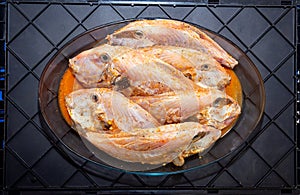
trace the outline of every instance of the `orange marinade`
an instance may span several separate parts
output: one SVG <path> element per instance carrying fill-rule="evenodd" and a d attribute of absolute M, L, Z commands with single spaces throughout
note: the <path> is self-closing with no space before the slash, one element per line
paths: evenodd
<path fill-rule="evenodd" d="M 65 100 L 65 97 L 73 91 L 75 86 L 79 86 L 79 84 L 76 80 L 74 75 L 72 73 L 70 68 L 68 68 L 65 72 L 61 80 L 59 88 L 58 99 L 59 107 L 62 115 L 66 122 L 70 125 L 71 125 L 71 119 L 68 113 Z"/>

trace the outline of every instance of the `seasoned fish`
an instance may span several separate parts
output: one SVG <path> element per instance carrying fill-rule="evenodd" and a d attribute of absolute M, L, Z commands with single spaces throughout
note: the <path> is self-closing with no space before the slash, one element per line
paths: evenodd
<path fill-rule="evenodd" d="M 230 83 L 231 78 L 226 71 L 224 67 L 222 67 L 220 63 L 207 54 L 196 50 L 187 48 L 171 46 L 155 46 L 151 47 L 147 47 L 142 49 L 145 53 L 153 55 L 158 58 L 171 65 L 182 72 L 185 76 L 189 78 L 200 86 L 203 87 L 214 87 L 219 89 L 223 89 L 226 85 Z"/>
<path fill-rule="evenodd" d="M 73 122 L 73 128 L 82 136 L 99 149 L 112 156 L 121 160 L 131 162 L 137 162 L 151 164 L 162 164 L 171 162 L 175 158 L 182 158 L 182 155 L 188 152 L 193 144 L 199 141 L 199 136 L 203 139 L 203 135 L 210 135 L 212 131 L 216 136 L 212 138 L 208 137 L 205 142 L 201 147 L 208 148 L 220 137 L 220 131 L 212 127 L 204 126 L 198 123 L 193 122 L 189 122 L 159 126 L 158 122 L 149 114 L 144 110 L 121 94 L 110 89 L 96 88 L 91 89 L 83 89 L 73 92 L 66 97 L 66 106 Z M 98 154 L 97 150 L 93 150 L 92 153 Z M 113 105 L 119 101 L 119 105 Z M 196 140 L 193 139 L 195 136 Z"/>
<path fill-rule="evenodd" d="M 83 89 L 75 91 L 70 94 L 66 97 L 66 105 L 70 116 L 73 122 L 73 126 L 76 130 L 81 132 L 92 131 L 96 132 L 100 130 L 106 130 L 112 128 L 112 123 L 117 126 L 124 131 L 131 131 L 135 128 L 149 128 L 156 127 L 161 124 L 147 112 L 142 108 L 125 97 L 121 94 L 117 92 L 110 89 L 102 88 L 93 88 L 91 89 Z"/>
<path fill-rule="evenodd" d="M 172 162 L 178 166 L 184 165 L 184 158 L 197 153 L 201 156 L 207 152 L 221 136 L 220 130 L 232 123 L 240 114 L 241 109 L 237 102 L 222 91 L 231 79 L 221 64 L 233 68 L 238 62 L 208 36 L 197 28 L 183 22 L 168 20 L 141 20 L 129 24 L 107 37 L 108 44 L 104 44 L 81 53 L 69 60 L 69 66 L 78 81 L 85 87 L 90 89 L 79 89 L 66 96 L 65 100 L 67 109 L 72 121 L 72 128 L 76 130 L 86 145 L 96 157 L 102 158 L 103 152 L 122 161 L 154 165 L 160 165 Z"/>
<path fill-rule="evenodd" d="M 171 162 L 177 158 L 181 159 L 180 163 L 176 163 L 177 167 L 182 165 L 182 154 L 188 153 L 186 151 L 193 147 L 190 146 L 193 138 L 199 134 L 204 133 L 210 130 L 215 132 L 216 135 L 214 139 L 210 139 L 204 144 L 198 147 L 200 151 L 205 149 L 201 147 L 210 148 L 220 136 L 220 131 L 207 126 L 203 126 L 198 123 L 192 122 L 187 122 L 185 123 L 173 124 L 161 126 L 157 128 L 143 129 L 138 132 L 130 133 L 120 133 L 116 135 L 107 134 L 95 132 L 86 132 L 86 138 L 99 149 L 114 157 L 124 161 L 133 162 L 137 162 L 149 164 L 165 164 Z"/>
<path fill-rule="evenodd" d="M 105 44 L 83 52 L 69 60 L 69 66 L 78 81 L 88 88 L 95 87 L 106 87 L 110 88 L 114 86 L 120 90 L 130 87 L 131 92 L 137 95 L 138 94 L 148 95 L 166 92 L 171 90 L 170 85 L 175 89 L 182 89 L 192 83 L 186 79 L 182 73 L 166 63 L 149 54 L 148 55 L 141 51 L 122 46 L 113 46 Z"/>
<path fill-rule="evenodd" d="M 208 36 L 203 32 L 197 28 L 191 25 L 179 21 L 162 19 L 158 19 L 156 20 L 141 20 L 130 23 L 124 27 L 116 31 L 112 34 L 107 36 L 108 44 L 115 45 L 121 45 L 128 46 L 133 48 L 137 48 L 146 47 L 157 45 L 162 45 L 175 46 L 189 48 L 198 50 L 211 56 L 219 62 L 224 65 L 230 68 L 235 68 L 233 67 L 239 63 L 214 41 Z"/>
<path fill-rule="evenodd" d="M 193 103 L 195 102 L 184 101 L 183 96 L 181 98 L 176 94 L 172 92 L 151 96 L 134 96 L 130 97 L 131 100 L 138 104 L 142 107 L 158 120 L 161 124 L 165 124 L 176 123 L 188 120 L 196 121 L 204 125 L 209 125 L 221 130 L 226 127 L 238 117 L 241 111 L 239 104 L 232 98 L 225 93 L 221 91 L 214 89 L 204 92 L 195 92 L 197 104 Z M 187 104 L 183 107 L 189 109 L 181 109 L 183 103 Z M 199 105 L 199 107 L 195 107 L 194 105 Z"/>

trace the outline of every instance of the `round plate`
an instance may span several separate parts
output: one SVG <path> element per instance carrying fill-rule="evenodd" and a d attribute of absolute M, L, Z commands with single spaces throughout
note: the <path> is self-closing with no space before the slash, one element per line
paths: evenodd
<path fill-rule="evenodd" d="M 64 120 L 60 112 L 58 102 L 58 91 L 60 82 L 63 75 L 68 66 L 68 60 L 83 51 L 91 48 L 104 42 L 105 37 L 109 34 L 133 21 L 134 20 L 127 20 L 121 22 L 109 24 L 92 29 L 76 37 L 68 43 L 61 49 L 57 53 L 49 62 L 43 71 L 39 85 L 39 104 L 42 116 L 41 118 L 44 125 L 46 124 L 45 130 L 49 129 L 48 133 L 57 141 L 59 147 L 72 159 L 74 159 L 74 155 L 78 158 L 86 160 L 94 165 L 92 169 L 100 169 L 104 167 L 124 171 L 124 170 L 110 166 L 94 156 L 85 145 L 83 140 L 80 137 Z M 238 60 L 239 64 L 234 69 L 235 72 L 239 79 L 242 86 L 243 94 L 243 99 L 242 112 L 233 128 L 222 138 L 218 140 L 209 152 L 199 159 L 198 155 L 194 155 L 188 158 L 183 166 L 177 167 L 171 164 L 151 170 L 136 172 L 133 173 L 152 175 L 172 174 L 196 169 L 217 161 L 231 153 L 233 151 L 242 146 L 249 137 L 249 135 L 257 129 L 263 113 L 265 102 L 265 95 L 263 83 L 259 72 L 250 59 L 235 45 L 230 41 L 223 37 L 215 33 L 196 25 L 192 24 L 202 30 L 218 43 L 229 53 Z M 98 170 L 91 170 L 96 172 Z"/>

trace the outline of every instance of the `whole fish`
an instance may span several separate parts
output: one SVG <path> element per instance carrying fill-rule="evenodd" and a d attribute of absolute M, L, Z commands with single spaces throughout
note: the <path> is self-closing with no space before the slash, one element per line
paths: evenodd
<path fill-rule="evenodd" d="M 113 33 L 106 38 L 111 45 L 121 45 L 128 46 L 133 48 L 137 48 L 146 47 L 157 45 L 163 45 L 183 47 L 198 50 L 209 55 L 215 59 L 222 64 L 230 68 L 234 68 L 238 63 L 238 62 L 213 40 L 206 34 L 199 29 L 193 26 L 183 22 L 173 20 L 161 19 L 154 20 L 140 20 L 132 22 L 118 30 Z"/>
<path fill-rule="evenodd" d="M 148 54 L 154 55 L 156 57 L 171 65 L 182 72 L 185 76 L 189 78 L 200 86 L 203 87 L 214 87 L 220 89 L 224 89 L 225 86 L 230 83 L 231 77 L 226 71 L 224 67 L 222 67 L 220 63 L 207 54 L 196 50 L 187 48 L 171 46 L 154 46 L 141 49 L 141 50 Z"/>
<path fill-rule="evenodd" d="M 116 84 L 123 79 L 125 79 L 129 82 L 128 84 L 133 87 L 144 91 L 145 94 L 149 95 L 153 95 L 158 94 L 157 88 L 161 87 L 166 90 L 160 92 L 174 91 L 176 94 L 176 91 L 183 91 L 187 92 L 191 91 L 193 92 L 195 87 L 198 88 L 191 80 L 187 78 L 178 70 L 172 66 L 160 60 L 155 57 L 147 55 L 139 50 L 133 50 L 125 53 L 112 59 L 112 63 L 111 68 L 112 69 L 119 74 L 119 78 L 117 79 Z"/>
<path fill-rule="evenodd" d="M 113 128 L 112 123 L 117 126 L 124 131 L 131 131 L 135 128 L 149 128 L 156 127 L 160 125 L 156 119 L 150 114 L 138 105 L 134 103 L 119 93 L 110 89 L 104 88 L 92 88 L 90 89 L 81 89 L 73 92 L 66 97 L 66 105 L 70 116 L 73 120 L 73 127 L 78 131 L 82 132 L 91 131 L 108 130 L 109 128 Z"/>
<path fill-rule="evenodd" d="M 180 158 L 190 150 L 191 146 L 199 142 L 199 136 L 207 141 L 201 145 L 203 150 L 212 146 L 221 135 L 220 131 L 212 127 L 206 126 L 193 122 L 189 122 L 159 126 L 159 123 L 149 114 L 139 106 L 131 101 L 121 94 L 110 89 L 98 88 L 77 90 L 66 96 L 66 106 L 73 122 L 73 127 L 83 138 L 87 140 L 99 149 L 112 156 L 121 160 L 131 162 L 137 162 L 151 164 L 163 164 L 171 162 L 175 159 Z M 98 154 L 97 150 L 93 149 L 92 153 Z M 119 104 L 114 106 L 117 101 Z"/>
<path fill-rule="evenodd" d="M 95 87 L 105 87 L 110 88 L 115 87 L 125 91 L 124 89 L 130 87 L 130 92 L 136 95 L 148 95 L 166 92 L 172 90 L 169 86 L 174 86 L 174 90 L 181 89 L 192 83 L 186 79 L 182 73 L 166 63 L 149 54 L 148 55 L 141 51 L 122 46 L 113 46 L 106 44 L 104 44 L 81 53 L 69 60 L 69 66 L 78 81 L 88 88 Z"/>
<path fill-rule="evenodd" d="M 116 158 L 124 161 L 133 162 L 138 162 L 144 164 L 161 164 L 161 165 L 172 162 L 175 158 L 175 165 L 179 166 L 183 165 L 184 161 L 182 154 L 186 154 L 187 149 L 190 150 L 190 146 L 194 137 L 201 133 L 207 133 L 211 138 L 205 142 L 205 145 L 199 145 L 200 151 L 204 151 L 206 148 L 210 148 L 221 135 L 220 131 L 208 126 L 203 126 L 198 123 L 192 122 L 165 125 L 158 128 L 142 129 L 141 131 L 132 133 L 118 133 L 117 135 L 105 134 L 97 132 L 86 132 L 86 138 L 99 149 Z M 177 158 L 181 160 L 179 164 Z M 196 152 L 195 154 L 200 152 Z"/>
<path fill-rule="evenodd" d="M 198 122 L 204 125 L 209 125 L 221 130 L 226 127 L 230 124 L 238 117 L 241 112 L 241 109 L 237 101 L 236 101 L 225 93 L 221 91 L 214 89 L 210 89 L 207 93 L 201 92 L 195 92 L 196 96 L 196 100 L 199 107 L 195 107 L 195 102 L 184 101 L 182 97 L 180 99 L 178 95 L 172 92 L 151 96 L 134 96 L 130 97 L 131 100 L 138 104 L 142 107 L 158 120 L 162 124 L 170 124 L 190 120 Z M 183 103 L 188 104 L 183 107 L 186 108 L 190 108 L 185 110 L 181 109 Z"/>

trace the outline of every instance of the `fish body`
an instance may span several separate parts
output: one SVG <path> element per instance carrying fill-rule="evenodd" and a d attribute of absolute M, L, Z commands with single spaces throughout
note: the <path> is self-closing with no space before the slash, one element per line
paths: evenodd
<path fill-rule="evenodd" d="M 171 162 L 177 158 L 182 158 L 182 154 L 188 151 L 192 143 L 193 138 L 199 134 L 205 133 L 213 128 L 211 127 L 203 126 L 198 123 L 192 122 L 185 122 L 187 123 L 171 124 L 162 126 L 155 128 L 144 129 L 136 133 L 120 133 L 116 135 L 105 134 L 96 132 L 87 132 L 86 138 L 99 149 L 116 158 L 124 161 L 133 162 L 139 162 L 143 164 L 165 164 Z M 221 134 L 219 130 L 213 129 L 212 131 L 216 132 L 215 139 L 208 139 L 205 145 L 201 145 L 208 148 L 215 143 L 216 139 L 218 139 Z M 183 164 L 178 164 L 176 165 L 180 166 Z"/>
<path fill-rule="evenodd" d="M 178 70 L 172 66 L 160 60 L 155 57 L 147 55 L 145 53 L 138 50 L 134 50 L 114 58 L 112 62 L 112 68 L 119 71 L 120 78 L 127 78 L 130 83 L 130 86 L 144 90 L 146 95 L 154 95 L 158 93 L 156 90 L 158 84 L 166 90 L 161 92 L 174 91 L 193 91 L 196 86 L 191 80 L 187 78 Z M 146 83 L 152 83 L 152 85 L 146 85 Z"/>
<path fill-rule="evenodd" d="M 149 46 L 162 45 L 182 47 L 194 49 L 206 53 L 211 56 L 222 64 L 228 67 L 233 68 L 239 63 L 221 47 L 213 40 L 201 30 L 191 25 L 179 21 L 162 19 L 158 19 L 156 20 L 140 20 L 132 22 L 110 35 L 106 38 L 111 45 L 122 45 L 134 48 L 149 47 Z"/>
<path fill-rule="evenodd" d="M 195 141 L 192 140 L 200 134 L 210 134 L 206 132 L 214 131 L 219 132 L 219 130 L 193 122 L 188 122 L 176 124 L 165 125 L 161 126 L 153 117 L 144 110 L 121 94 L 110 89 L 94 88 L 77 90 L 66 96 L 66 106 L 73 122 L 73 128 L 82 136 L 97 148 L 114 157 L 127 162 L 137 162 L 151 164 L 161 164 L 168 163 L 177 158 L 181 158 L 182 154 L 187 151 Z M 204 147 L 210 147 L 213 143 L 210 138 Z M 115 97 L 120 104 L 115 107 L 113 105 Z M 97 150 L 93 149 L 92 153 L 98 154 Z"/>
<path fill-rule="evenodd" d="M 119 77 L 119 71 L 123 68 L 130 68 L 144 63 L 143 68 L 156 68 L 155 70 L 159 70 L 155 64 L 154 67 L 150 67 L 155 63 L 164 64 L 166 70 L 170 65 L 180 71 L 184 75 L 189 78 L 201 87 L 212 87 L 222 89 L 229 83 L 231 78 L 222 66 L 215 60 L 211 58 L 206 54 L 192 49 L 170 46 L 157 46 L 136 50 L 123 46 L 112 46 L 105 44 L 83 52 L 69 60 L 69 65 L 77 79 L 86 87 L 112 87 L 112 85 Z M 156 91 L 161 88 L 167 88 L 167 86 L 157 82 L 141 80 L 139 86 L 148 86 L 154 90 L 153 94 L 158 92 Z M 135 88 L 135 93 L 139 93 L 143 94 L 142 89 Z M 118 65 L 114 65 L 113 62 L 118 62 Z M 130 63 L 131 67 L 127 64 Z"/>
<path fill-rule="evenodd" d="M 171 65 L 183 73 L 187 77 L 202 87 L 212 87 L 220 89 L 224 89 L 225 86 L 230 83 L 231 78 L 223 66 L 213 58 L 207 54 L 203 52 L 196 50 L 187 48 L 171 46 L 152 46 L 154 47 L 149 47 L 141 49 L 143 51 L 148 54 L 152 55 Z"/>

